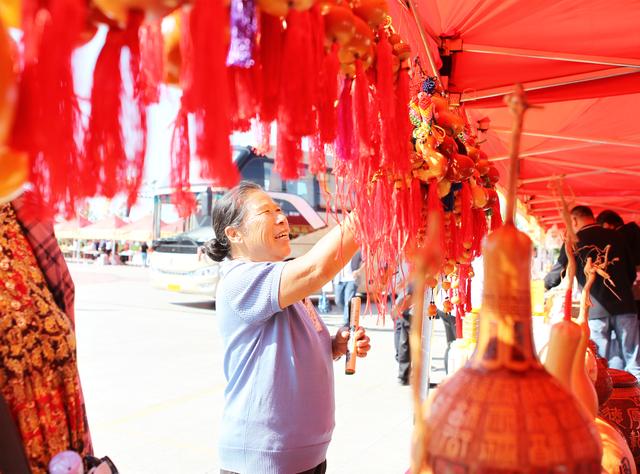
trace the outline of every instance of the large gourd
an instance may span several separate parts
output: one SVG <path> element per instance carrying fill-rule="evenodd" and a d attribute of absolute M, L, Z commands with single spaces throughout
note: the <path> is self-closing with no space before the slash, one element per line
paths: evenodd
<path fill-rule="evenodd" d="M 595 426 L 569 391 L 544 369 L 537 357 L 533 346 L 530 294 L 530 268 L 532 245 L 529 237 L 516 229 L 513 223 L 517 174 L 517 149 L 525 104 L 521 94 L 516 96 L 515 108 L 519 109 L 516 122 L 511 158 L 512 167 L 506 224 L 489 235 L 483 248 L 485 282 L 477 348 L 468 364 L 440 386 L 424 411 L 422 431 L 423 451 L 414 450 L 422 457 L 419 469 L 414 466 L 414 472 L 448 473 L 453 472 L 478 473 L 500 472 L 519 473 L 542 472 L 565 472 L 600 473 L 601 448 Z"/>

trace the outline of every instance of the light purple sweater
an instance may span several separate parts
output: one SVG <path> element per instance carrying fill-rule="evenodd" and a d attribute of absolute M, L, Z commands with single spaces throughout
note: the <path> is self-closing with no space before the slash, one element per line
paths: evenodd
<path fill-rule="evenodd" d="M 242 474 L 295 474 L 312 468 L 324 461 L 334 425 L 334 385 L 330 334 L 319 316 L 314 323 L 303 303 L 298 302 L 283 309 L 279 307 L 278 294 L 284 262 L 253 262 L 234 260 L 223 262 L 221 279 L 216 294 L 217 315 L 224 346 L 224 371 L 227 382 L 225 401 L 219 444 L 221 468 Z"/>

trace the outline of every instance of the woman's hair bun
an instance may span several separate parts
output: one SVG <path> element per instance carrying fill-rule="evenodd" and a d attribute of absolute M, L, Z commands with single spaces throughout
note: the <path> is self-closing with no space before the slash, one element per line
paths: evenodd
<path fill-rule="evenodd" d="M 203 245 L 203 249 L 207 256 L 213 260 L 219 262 L 229 256 L 230 252 L 230 246 L 228 241 L 223 241 L 213 238 L 207 242 Z"/>

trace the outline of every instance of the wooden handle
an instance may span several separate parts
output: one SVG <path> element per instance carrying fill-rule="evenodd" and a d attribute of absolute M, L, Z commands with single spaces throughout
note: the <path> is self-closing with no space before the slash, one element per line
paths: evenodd
<path fill-rule="evenodd" d="M 351 375 L 355 374 L 355 370 L 357 354 L 356 341 L 355 335 L 356 329 L 359 325 L 359 321 L 361 304 L 361 298 L 356 296 L 351 299 L 350 304 L 350 321 L 349 330 L 350 334 L 348 344 L 348 348 L 346 353 L 345 368 L 345 374 Z"/>

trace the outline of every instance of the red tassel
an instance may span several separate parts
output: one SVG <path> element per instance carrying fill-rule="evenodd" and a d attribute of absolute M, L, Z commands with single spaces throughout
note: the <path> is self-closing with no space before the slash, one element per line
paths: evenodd
<path fill-rule="evenodd" d="M 492 205 L 491 226 L 491 231 L 495 230 L 503 225 L 503 222 L 500 209 L 500 205 L 498 200 Z"/>
<path fill-rule="evenodd" d="M 314 175 L 317 175 L 326 172 L 326 158 L 324 150 L 324 146 L 322 142 L 319 133 L 310 138 L 309 168 L 309 172 Z"/>
<path fill-rule="evenodd" d="M 277 148 L 274 166 L 275 170 L 279 173 L 282 178 L 286 180 L 291 179 L 298 179 L 300 176 L 300 169 L 302 162 L 302 152 L 299 138 L 290 138 L 282 128 L 278 128 Z"/>
<path fill-rule="evenodd" d="M 469 184 L 468 182 L 463 182 L 460 194 L 461 220 L 461 240 L 462 246 L 466 249 L 471 249 L 473 245 L 473 237 L 474 233 L 473 226 L 472 201 L 472 197 Z"/>
<path fill-rule="evenodd" d="M 229 21 L 229 13 L 223 2 L 211 2 L 207 0 L 194 0 L 191 14 L 189 31 L 192 39 L 193 84 L 188 99 L 195 112 L 196 124 L 196 139 L 197 153 L 201 161 L 203 177 L 210 179 L 217 185 L 232 187 L 239 181 L 239 172 L 233 163 L 229 138 L 231 131 L 229 97 L 229 87 L 226 64 L 228 43 L 224 38 Z"/>
<path fill-rule="evenodd" d="M 356 64 L 356 74 L 354 92 L 355 103 L 354 110 L 356 119 L 355 123 L 359 140 L 359 146 L 360 154 L 367 156 L 371 154 L 370 127 L 368 122 L 369 106 L 369 85 L 367 77 L 363 69 L 361 61 L 357 59 Z"/>
<path fill-rule="evenodd" d="M 397 149 L 395 145 L 397 141 L 394 135 L 397 131 L 394 120 L 395 114 L 395 97 L 393 83 L 394 79 L 392 61 L 392 51 L 391 46 L 385 34 L 383 32 L 377 47 L 377 80 L 376 87 L 380 113 L 382 165 L 383 167 L 393 169 Z"/>
<path fill-rule="evenodd" d="M 354 130 L 352 107 L 351 86 L 353 80 L 345 78 L 342 91 L 338 105 L 337 118 L 338 125 L 336 141 L 336 157 L 341 160 L 346 161 L 350 161 L 355 158 L 354 153 L 356 140 Z"/>
<path fill-rule="evenodd" d="M 277 119 L 278 97 L 280 88 L 282 53 L 284 34 L 284 28 L 281 19 L 264 13 L 261 13 L 261 33 L 260 54 L 262 91 L 259 109 L 260 120 L 267 123 Z"/>
<path fill-rule="evenodd" d="M 85 138 L 84 148 L 85 152 L 83 176 L 91 176 L 96 178 L 82 180 L 84 195 L 91 196 L 100 191 L 105 197 L 112 197 L 116 194 L 121 177 L 117 171 L 124 168 L 126 157 L 119 119 L 121 110 L 122 79 L 120 69 L 120 54 L 125 41 L 124 31 L 111 29 L 108 33 L 104 45 L 96 63 L 91 98 L 91 116 Z"/>
<path fill-rule="evenodd" d="M 319 82 L 319 92 L 318 117 L 320 136 L 323 143 L 332 143 L 336 138 L 337 130 L 337 113 L 336 102 L 338 98 L 338 76 L 340 65 L 337 54 L 338 50 L 338 45 L 334 44 L 330 52 L 324 57 L 321 70 Z"/>
<path fill-rule="evenodd" d="M 410 144 L 413 128 L 409 118 L 409 77 L 407 68 L 402 68 L 399 73 L 396 89 L 396 109 L 395 118 L 397 130 L 396 135 L 398 142 L 398 153 L 396 165 L 398 173 L 404 174 L 408 173 L 411 168 L 409 143 Z"/>
<path fill-rule="evenodd" d="M 451 211 L 449 214 L 449 227 L 448 225 L 450 235 L 447 241 L 447 254 L 446 258 L 449 259 L 457 260 L 459 255 L 459 247 L 458 230 L 456 224 L 455 214 Z"/>
<path fill-rule="evenodd" d="M 71 66 L 71 56 L 85 25 L 86 15 L 86 3 L 81 0 L 52 0 L 47 3 L 49 8 L 37 10 L 40 5 L 36 2 L 25 1 L 23 5 L 24 24 L 25 68 L 20 88 L 19 100 L 11 140 L 12 147 L 29 153 L 31 164 L 31 181 L 40 190 L 45 201 L 56 209 L 63 207 L 69 217 L 75 212 L 75 200 L 82 196 L 77 187 L 79 150 L 75 137 L 81 127 L 78 105 L 74 90 Z"/>
<path fill-rule="evenodd" d="M 146 152 L 147 127 L 146 118 L 146 110 L 148 87 L 147 79 L 143 68 L 140 38 L 140 28 L 145 15 L 139 10 L 129 12 L 126 34 L 126 44 L 130 53 L 130 67 L 134 88 L 133 93 L 134 111 L 127 115 L 126 121 L 121 125 L 128 149 L 132 157 L 126 168 L 126 179 L 127 204 L 130 208 L 136 202 L 140 186 L 142 182 Z"/>
<path fill-rule="evenodd" d="M 232 113 L 232 126 L 233 130 L 244 132 L 250 130 L 251 124 L 250 119 L 255 117 L 258 113 L 258 107 L 260 92 L 258 87 L 259 83 L 257 75 L 258 68 L 254 66 L 250 69 L 233 66 L 228 67 L 229 85 Z"/>
<path fill-rule="evenodd" d="M 140 38 L 140 63 L 142 95 L 144 104 L 158 103 L 160 95 L 160 85 L 163 79 L 164 58 L 163 47 L 163 38 L 161 28 L 162 19 L 158 18 L 146 22 L 141 26 L 139 34 Z"/>
<path fill-rule="evenodd" d="M 481 255 L 482 247 L 482 241 L 487 233 L 487 221 L 485 211 L 481 209 L 474 208 L 472 211 L 473 215 L 473 244 L 472 248 L 473 256 L 476 257 Z"/>
<path fill-rule="evenodd" d="M 314 30 L 310 11 L 301 12 L 291 8 L 286 20 L 287 28 L 285 35 L 281 67 L 282 71 L 279 100 L 278 126 L 284 129 L 290 137 L 300 137 L 314 134 L 316 127 L 316 120 L 314 108 L 317 101 L 314 83 L 317 79 L 317 71 L 314 66 L 313 45 Z"/>
<path fill-rule="evenodd" d="M 436 180 L 433 179 L 429 182 L 427 200 L 427 231 L 425 241 L 423 244 L 423 251 L 427 264 L 426 268 L 433 275 L 437 275 L 441 270 L 445 255 L 446 249 L 444 238 L 444 210 L 438 194 Z"/>
<path fill-rule="evenodd" d="M 459 304 L 457 305 L 456 306 L 456 338 L 460 340 L 463 336 L 462 329 L 462 316 L 464 312 L 463 305 Z"/>
<path fill-rule="evenodd" d="M 182 104 L 174 125 L 174 130 L 171 145 L 171 182 L 174 189 L 172 199 L 177 208 L 180 217 L 185 218 L 192 214 L 195 208 L 195 198 L 193 194 L 190 190 L 190 152 L 188 117 L 185 105 Z"/>

